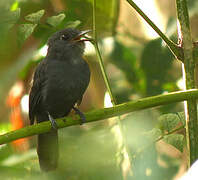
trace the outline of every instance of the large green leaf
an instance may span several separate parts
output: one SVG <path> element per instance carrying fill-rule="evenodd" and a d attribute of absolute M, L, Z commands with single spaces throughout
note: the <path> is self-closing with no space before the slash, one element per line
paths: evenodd
<path fill-rule="evenodd" d="M 162 40 L 160 39 L 154 39 L 156 40 L 151 40 L 145 47 L 142 54 L 141 61 L 141 67 L 143 70 L 146 77 L 146 95 L 154 95 L 162 93 L 165 89 L 164 90 L 163 86 L 165 83 L 173 81 L 173 77 L 169 75 L 169 72 L 171 68 L 173 56 L 168 48 L 162 46 Z"/>
<path fill-rule="evenodd" d="M 185 113 L 183 112 L 178 112 L 177 114 L 181 122 L 185 127 L 186 124 Z"/>
<path fill-rule="evenodd" d="M 153 141 L 157 140 L 160 136 L 161 138 L 162 132 L 161 130 L 157 128 L 153 128 L 153 129 L 145 133 L 145 136 Z"/>
<path fill-rule="evenodd" d="M 10 28 L 13 27 L 14 23 L 15 25 L 16 23 L 20 17 L 20 8 L 18 8 L 14 11 L 7 10 L 5 9 L 1 9 L 0 14 L 0 30 L 1 38 L 5 37 L 4 36 L 4 33 L 7 33 Z"/>
<path fill-rule="evenodd" d="M 137 75 L 139 71 L 138 70 L 137 63 L 137 59 L 135 55 L 134 54 L 131 49 L 125 46 L 119 42 L 117 41 L 115 41 L 114 46 L 113 53 L 112 51 L 111 58 L 111 62 L 114 64 L 125 73 L 126 77 L 131 84 L 137 83 L 138 81 L 138 77 Z"/>
<path fill-rule="evenodd" d="M 56 27 L 57 26 L 64 20 L 65 16 L 65 15 L 66 14 L 62 13 L 56 16 L 52 16 L 47 19 L 47 23 L 51 25 L 52 26 Z"/>
<path fill-rule="evenodd" d="M 168 113 L 170 114 L 165 114 L 160 116 L 158 120 L 159 120 L 160 126 L 161 129 L 164 130 L 168 131 L 169 132 L 175 128 L 179 123 L 180 121 L 181 123 L 180 116 L 179 118 L 178 114 Z"/>
<path fill-rule="evenodd" d="M 117 22 L 119 13 L 119 9 L 120 1 L 118 0 L 102 0 L 98 1 L 98 0 L 96 2 L 96 23 L 97 29 L 99 36 L 105 36 L 110 35 L 114 32 Z M 79 0 L 66 0 L 67 10 L 67 20 L 72 21 L 76 20 L 77 19 L 81 21 L 82 22 L 82 26 L 85 30 L 85 28 L 90 29 L 92 26 L 92 7 L 93 1 L 91 0 L 83 0 L 85 1 Z"/>
<path fill-rule="evenodd" d="M 163 139 L 163 141 L 173 146 L 179 150 L 179 151 L 183 152 L 184 140 L 184 136 L 181 134 L 169 134 L 171 135 L 166 135 Z"/>
<path fill-rule="evenodd" d="M 139 67 L 138 62 L 138 60 L 134 53 L 132 49 L 126 46 L 119 42 L 120 41 L 115 40 L 113 50 L 110 56 L 111 62 L 113 64 L 119 69 L 122 71 L 125 76 L 126 79 L 130 85 L 130 88 L 127 89 L 118 87 L 119 91 L 117 94 L 119 102 L 119 103 L 124 102 L 128 100 L 130 95 L 135 92 L 141 93 L 144 92 L 144 87 L 145 89 L 144 82 L 144 75 Z M 126 96 L 127 96 L 128 94 L 128 98 L 122 98 Z M 119 92 L 121 91 L 122 89 L 122 92 Z"/>
<path fill-rule="evenodd" d="M 20 44 L 21 44 L 32 34 L 34 30 L 37 25 L 38 24 L 23 24 L 19 26 L 18 33 L 18 39 Z"/>
<path fill-rule="evenodd" d="M 46 10 L 40 10 L 34 13 L 32 13 L 26 16 L 25 17 L 26 20 L 31 22 L 34 23 L 38 23 L 42 16 L 44 15 L 45 11 Z"/>

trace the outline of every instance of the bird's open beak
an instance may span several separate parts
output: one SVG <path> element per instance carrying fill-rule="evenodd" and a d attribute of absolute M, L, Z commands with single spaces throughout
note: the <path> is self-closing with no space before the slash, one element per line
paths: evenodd
<path fill-rule="evenodd" d="M 84 30 L 86 31 L 82 31 L 72 40 L 75 41 L 79 42 L 88 41 L 92 41 L 93 39 L 89 37 L 88 37 L 85 35 L 93 30 Z"/>

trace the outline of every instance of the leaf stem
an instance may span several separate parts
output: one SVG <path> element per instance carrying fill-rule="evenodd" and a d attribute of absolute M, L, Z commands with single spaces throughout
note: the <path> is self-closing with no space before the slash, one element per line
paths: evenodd
<path fill-rule="evenodd" d="M 185 126 L 183 125 L 175 129 L 160 136 L 159 137 L 148 144 L 139 149 L 138 150 L 135 154 L 134 157 L 138 157 L 136 156 L 141 154 L 139 153 L 141 153 L 148 149 L 148 146 L 149 148 L 152 144 L 153 146 L 153 143 L 156 143 L 161 140 L 166 136 L 172 134 L 185 128 Z"/>
<path fill-rule="evenodd" d="M 157 142 L 161 140 L 166 136 L 172 134 L 185 128 L 185 126 L 183 125 L 175 129 L 173 129 L 173 130 L 162 135 L 153 142 Z"/>

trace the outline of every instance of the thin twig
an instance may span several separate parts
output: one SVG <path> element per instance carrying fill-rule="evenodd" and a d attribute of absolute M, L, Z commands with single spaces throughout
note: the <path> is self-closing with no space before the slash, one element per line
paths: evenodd
<path fill-rule="evenodd" d="M 109 94 L 111 99 L 111 101 L 114 107 L 118 104 L 117 103 L 112 91 L 109 80 L 107 76 L 102 58 L 98 45 L 96 24 L 96 0 L 93 0 L 93 30 L 94 46 L 96 50 L 96 54 L 98 58 L 103 77 L 104 80 Z M 122 139 L 122 150 L 120 150 L 120 152 L 123 151 L 124 148 L 126 150 L 123 152 L 126 152 L 128 157 L 129 157 L 128 152 L 129 152 L 127 144 L 125 141 L 125 138 L 123 136 L 123 128 L 121 123 L 121 119 L 119 115 L 116 121 L 119 127 L 120 132 L 120 136 Z"/>
<path fill-rule="evenodd" d="M 101 54 L 100 53 L 98 45 L 97 33 L 96 24 L 96 0 L 93 0 L 93 37 L 94 41 L 92 41 L 94 46 L 96 50 L 96 54 L 98 58 L 100 66 L 105 83 L 105 84 L 107 88 L 107 90 L 109 94 L 113 105 L 117 104 L 116 103 L 116 101 L 113 95 L 113 94 L 110 84 L 106 71 L 104 65 Z"/>

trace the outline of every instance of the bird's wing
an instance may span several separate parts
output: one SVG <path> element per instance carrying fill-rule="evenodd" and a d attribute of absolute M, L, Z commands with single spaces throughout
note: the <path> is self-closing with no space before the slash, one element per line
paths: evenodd
<path fill-rule="evenodd" d="M 83 96 L 84 93 L 87 88 L 90 81 L 90 72 L 89 67 L 87 63 L 85 63 L 83 64 L 84 68 L 83 66 L 84 71 L 83 75 L 87 78 L 84 78 L 83 83 L 84 84 L 81 84 L 81 88 L 78 89 L 82 89 L 82 93 L 81 91 L 82 96 L 78 99 L 76 103 L 77 103 L 77 106 L 80 106 L 81 102 L 82 102 Z M 80 86 L 80 83 L 78 83 L 79 84 Z M 82 75 L 81 76 L 82 78 Z"/>
<path fill-rule="evenodd" d="M 35 114 L 38 110 L 41 98 L 41 91 L 42 85 L 44 82 L 44 76 L 45 66 L 44 68 L 42 61 L 37 67 L 35 73 L 34 72 L 33 83 L 30 91 L 29 98 L 29 117 L 31 126 L 33 123 L 34 125 L 35 115 Z"/>

